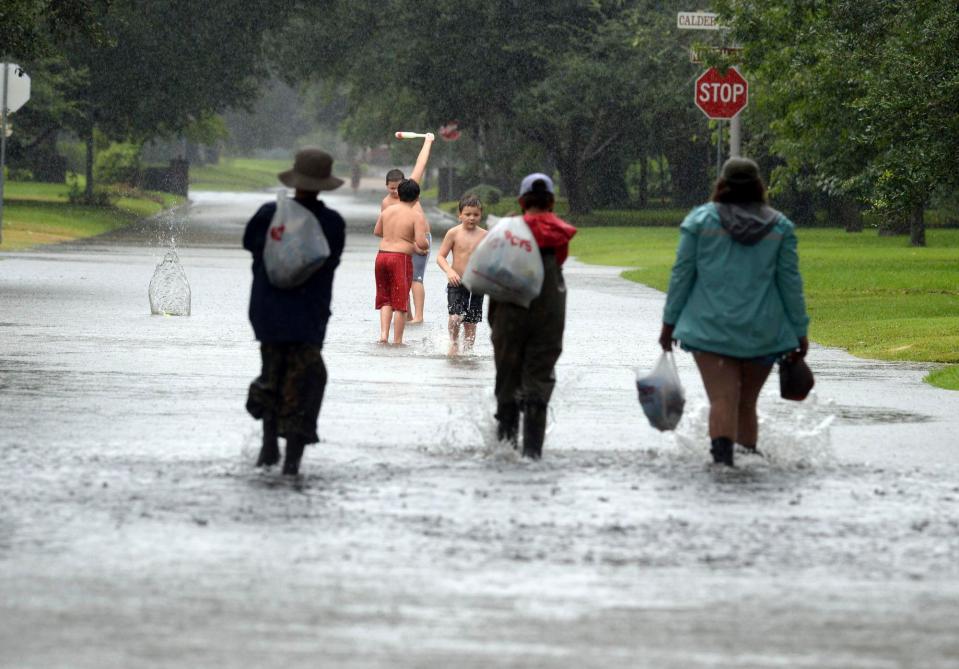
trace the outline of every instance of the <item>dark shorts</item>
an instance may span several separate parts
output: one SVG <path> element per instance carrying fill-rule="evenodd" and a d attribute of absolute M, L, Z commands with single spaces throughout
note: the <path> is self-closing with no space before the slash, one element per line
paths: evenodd
<path fill-rule="evenodd" d="M 321 346 L 301 343 L 264 344 L 260 346 L 262 363 L 261 375 L 250 384 L 246 409 L 255 419 L 276 419 L 279 436 L 286 438 L 297 437 L 308 443 L 315 443 L 319 441 L 316 429 L 318 417 L 327 379 L 327 373 L 321 354 Z"/>
<path fill-rule="evenodd" d="M 462 285 L 458 286 L 448 285 L 447 291 L 448 297 L 448 313 L 451 315 L 463 316 L 463 322 L 468 323 L 477 323 L 482 322 L 483 295 L 472 293 Z"/>
<path fill-rule="evenodd" d="M 408 302 L 412 281 L 413 266 L 411 256 L 403 253 L 379 251 L 376 257 L 375 266 L 376 297 L 375 308 L 379 309 L 384 306 L 388 306 L 397 311 L 408 312 Z"/>
<path fill-rule="evenodd" d="M 740 361 L 763 366 L 772 366 L 789 351 L 778 353 L 745 358 L 740 358 L 723 354 L 697 349 L 680 342 L 680 346 L 683 350 L 694 354 L 698 352 L 711 353 L 714 355 L 720 355 Z"/>

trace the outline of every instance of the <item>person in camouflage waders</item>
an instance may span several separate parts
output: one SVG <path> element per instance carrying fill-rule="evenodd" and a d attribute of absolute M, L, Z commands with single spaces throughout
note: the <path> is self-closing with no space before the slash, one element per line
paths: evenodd
<path fill-rule="evenodd" d="M 519 446 L 519 417 L 523 415 L 522 456 L 533 459 L 541 458 L 546 426 L 547 409 L 555 384 L 554 366 L 561 354 L 566 311 L 566 289 L 561 268 L 568 255 L 569 241 L 576 232 L 576 228 L 557 217 L 552 211 L 555 199 L 553 182 L 548 175 L 535 173 L 523 178 L 519 199 L 524 219 L 536 240 L 544 266 L 544 281 L 540 295 L 532 301 L 528 309 L 514 304 L 491 299 L 488 313 L 496 370 L 495 393 L 497 401 L 496 419 L 498 437 Z"/>

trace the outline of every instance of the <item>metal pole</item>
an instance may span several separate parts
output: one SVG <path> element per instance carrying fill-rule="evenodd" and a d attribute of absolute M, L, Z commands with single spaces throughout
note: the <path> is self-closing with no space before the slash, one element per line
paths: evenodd
<path fill-rule="evenodd" d="M 3 78 L 2 103 L 0 103 L 0 244 L 2 244 L 3 238 L 2 234 L 3 212 L 4 186 L 5 152 L 7 124 L 8 82 L 9 64 L 3 62 Z"/>
<path fill-rule="evenodd" d="M 447 195 L 451 201 L 456 199 L 453 192 L 453 180 L 452 157 L 452 141 L 447 141 L 448 148 L 447 153 L 448 188 Z"/>
<path fill-rule="evenodd" d="M 729 140 L 730 144 L 729 157 L 741 157 L 741 113 L 739 113 L 730 120 L 730 135 Z"/>
<path fill-rule="evenodd" d="M 717 151 L 716 155 L 717 165 L 717 171 L 716 178 L 718 179 L 721 173 L 722 165 L 722 148 L 723 122 L 721 119 L 717 121 Z"/>

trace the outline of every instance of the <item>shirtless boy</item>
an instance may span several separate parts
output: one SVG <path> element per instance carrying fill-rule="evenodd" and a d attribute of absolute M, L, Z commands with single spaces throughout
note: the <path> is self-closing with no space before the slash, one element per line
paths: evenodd
<path fill-rule="evenodd" d="M 482 217 L 482 203 L 475 195 L 467 194 L 459 202 L 459 224 L 448 231 L 438 252 L 437 263 L 448 277 L 448 308 L 449 318 L 448 325 L 451 343 L 448 355 L 456 355 L 459 351 L 459 330 L 462 323 L 464 334 L 464 351 L 471 351 L 475 341 L 476 324 L 482 321 L 483 295 L 473 294 L 460 283 L 470 257 L 476 247 L 488 232 L 478 226 Z M 451 251 L 453 255 L 452 267 L 447 261 L 447 256 Z"/>
<path fill-rule="evenodd" d="M 381 213 L 374 228 L 374 235 L 382 238 L 375 264 L 376 294 L 375 308 L 380 310 L 381 329 L 379 343 L 388 342 L 391 320 L 393 327 L 393 344 L 401 345 L 413 273 L 412 254 L 426 252 L 428 248 L 425 217 L 416 212 L 420 190 L 418 184 L 412 180 L 403 180 L 397 185 L 398 203 L 385 208 Z"/>
<path fill-rule="evenodd" d="M 407 313 L 407 319 L 412 324 L 418 324 L 423 322 L 423 309 L 425 301 L 425 291 L 423 283 L 423 278 L 429 254 L 429 247 L 432 243 L 429 225 L 421 205 L 417 201 L 415 209 L 423 218 L 426 225 L 427 247 L 425 251 L 417 251 L 412 257 L 413 264 L 412 291 L 414 311 Z M 428 160 L 432 144 L 436 137 L 431 133 L 427 133 L 422 147 L 418 156 L 410 179 L 418 184 L 422 181 Z M 388 193 L 381 203 L 381 211 L 394 204 L 398 203 L 397 187 L 404 178 L 403 172 L 398 169 L 391 169 L 386 176 L 386 184 Z"/>

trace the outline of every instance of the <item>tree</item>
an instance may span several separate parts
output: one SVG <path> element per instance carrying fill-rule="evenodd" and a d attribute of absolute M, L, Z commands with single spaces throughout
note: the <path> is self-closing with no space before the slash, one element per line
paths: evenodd
<path fill-rule="evenodd" d="M 68 40 L 63 47 L 63 59 L 83 82 L 71 99 L 81 114 L 71 127 L 87 141 L 87 196 L 92 199 L 93 133 L 97 128 L 111 138 L 141 141 L 154 137 L 175 135 L 199 121 L 235 105 L 250 105 L 255 99 L 260 80 L 268 75 L 262 54 L 264 35 L 284 24 L 295 5 L 294 0 L 275 0 L 267 4 L 250 3 L 240 11 L 230 0 L 208 0 L 202 4 L 178 0 L 152 0 L 149 4 L 132 0 L 115 0 L 100 20 L 105 39 L 93 45 L 83 40 Z"/>
<path fill-rule="evenodd" d="M 471 136 L 484 171 L 496 149 L 488 144 L 498 136 L 514 145 L 532 144 L 544 157 L 547 169 L 556 169 L 573 211 L 586 211 L 596 203 L 621 202 L 625 195 L 624 168 L 643 147 L 664 146 L 663 135 L 681 117 L 683 129 L 675 132 L 684 142 L 696 137 L 686 124 L 689 117 L 676 108 L 676 93 L 663 97 L 661 85 L 653 81 L 657 69 L 649 67 L 650 51 L 663 52 L 663 44 L 634 40 L 639 16 L 656 15 L 660 29 L 669 18 L 661 2 L 600 0 L 539 3 L 526 0 L 464 4 L 456 0 L 428 0 L 415 5 L 388 0 L 351 2 L 348 7 L 325 4 L 315 14 L 296 17 L 275 55 L 292 78 L 318 72 L 343 84 L 348 103 L 345 129 L 354 141 L 382 142 L 389 130 L 420 123 L 432 129 L 455 118 Z M 665 49 L 682 62 L 686 60 L 674 36 Z M 654 126 L 655 118 L 667 120 L 662 129 Z M 687 95 L 682 107 L 690 107 Z"/>
<path fill-rule="evenodd" d="M 5 0 L 0 5 L 0 42 L 4 56 L 23 62 L 32 62 L 55 54 L 64 40 L 81 38 L 91 43 L 100 43 L 103 38 L 99 17 L 109 6 L 110 0 Z"/>
<path fill-rule="evenodd" d="M 715 3 L 745 47 L 746 63 L 756 80 L 755 98 L 773 134 L 771 149 L 786 160 L 783 171 L 793 175 L 808 172 L 810 180 L 823 191 L 857 198 L 885 216 L 909 220 L 912 244 L 925 245 L 923 210 L 938 187 L 959 185 L 956 163 L 959 152 L 959 54 L 954 47 L 959 41 L 959 14 L 954 3 L 943 0 L 830 0 L 764 3 L 752 0 L 721 0 Z"/>

